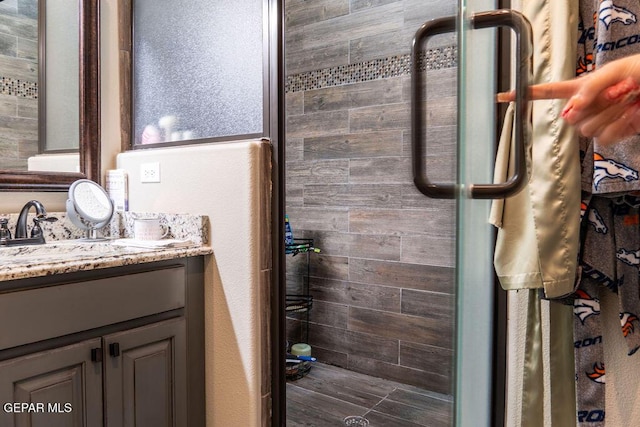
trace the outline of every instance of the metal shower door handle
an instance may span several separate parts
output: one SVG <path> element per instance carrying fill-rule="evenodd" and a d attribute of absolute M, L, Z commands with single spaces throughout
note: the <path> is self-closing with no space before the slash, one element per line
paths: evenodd
<path fill-rule="evenodd" d="M 516 62 L 517 66 L 516 79 L 515 122 L 515 172 L 506 182 L 494 184 L 470 184 L 469 189 L 469 197 L 483 199 L 505 198 L 517 193 L 525 184 L 527 179 L 525 149 L 525 122 L 529 116 L 528 88 L 532 70 L 532 32 L 530 22 L 520 13 L 514 10 L 504 9 L 473 14 L 470 20 L 473 29 L 496 27 L 510 27 L 516 35 Z M 456 31 L 457 16 L 450 16 L 426 22 L 418 30 L 413 40 L 411 55 L 412 91 L 412 156 L 414 184 L 427 197 L 446 199 L 455 198 L 459 187 L 454 184 L 432 184 L 427 176 L 426 166 L 423 161 L 426 143 L 424 122 L 425 112 L 422 96 L 426 83 L 420 77 L 420 64 L 419 55 L 428 38 L 440 34 Z"/>

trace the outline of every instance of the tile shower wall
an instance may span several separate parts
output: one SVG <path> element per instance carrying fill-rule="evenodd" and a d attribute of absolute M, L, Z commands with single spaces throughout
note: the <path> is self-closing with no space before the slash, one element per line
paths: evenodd
<path fill-rule="evenodd" d="M 26 170 L 28 158 L 38 153 L 38 40 L 38 0 L 8 0 L 0 3 L 0 155 L 2 162 L 0 169 Z"/>
<path fill-rule="evenodd" d="M 413 35 L 422 23 L 432 18 L 454 14 L 455 3 L 445 0 L 285 0 L 286 68 L 287 79 L 286 206 L 295 237 L 313 238 L 321 253 L 309 255 L 309 289 L 315 300 L 310 315 L 308 340 L 319 361 L 444 393 L 451 392 L 451 365 L 453 341 L 454 203 L 426 198 L 412 186 L 410 148 L 410 48 Z M 428 168 L 434 179 L 450 179 L 455 148 L 455 110 L 456 49 L 450 39 L 442 37 L 428 46 L 424 66 L 428 70 Z M 306 255 L 287 256 L 287 292 L 299 294 L 306 267 Z M 299 340 L 303 323 L 293 317 L 288 319 L 288 338 L 295 343 Z"/>

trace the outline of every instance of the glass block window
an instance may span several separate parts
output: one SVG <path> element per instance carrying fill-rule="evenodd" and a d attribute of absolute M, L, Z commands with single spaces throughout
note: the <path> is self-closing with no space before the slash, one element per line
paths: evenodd
<path fill-rule="evenodd" d="M 133 144 L 148 144 L 188 140 L 263 135 L 264 107 L 263 0 L 134 0 L 133 9 Z"/>

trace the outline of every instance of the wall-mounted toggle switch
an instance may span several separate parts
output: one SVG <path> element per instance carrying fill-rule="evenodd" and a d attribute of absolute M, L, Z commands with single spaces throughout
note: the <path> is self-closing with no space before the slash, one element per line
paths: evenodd
<path fill-rule="evenodd" d="M 161 182 L 160 177 L 160 162 L 152 162 L 150 163 L 145 163 L 141 164 L 140 169 L 140 181 L 143 183 L 157 183 Z"/>

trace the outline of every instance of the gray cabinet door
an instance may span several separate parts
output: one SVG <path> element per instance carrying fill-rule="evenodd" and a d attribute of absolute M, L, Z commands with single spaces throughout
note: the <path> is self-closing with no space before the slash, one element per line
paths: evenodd
<path fill-rule="evenodd" d="M 187 425 L 186 402 L 186 331 L 184 318 L 177 318 L 109 335 L 104 337 L 105 365 L 106 427 L 182 427 Z"/>
<path fill-rule="evenodd" d="M 0 362 L 0 401 L 4 407 L 0 409 L 0 425 L 4 427 L 95 427 L 102 426 L 103 419 L 102 400 L 102 363 L 91 361 L 92 349 L 100 349 L 101 345 L 100 337 L 75 344 L 24 356 Z"/>

